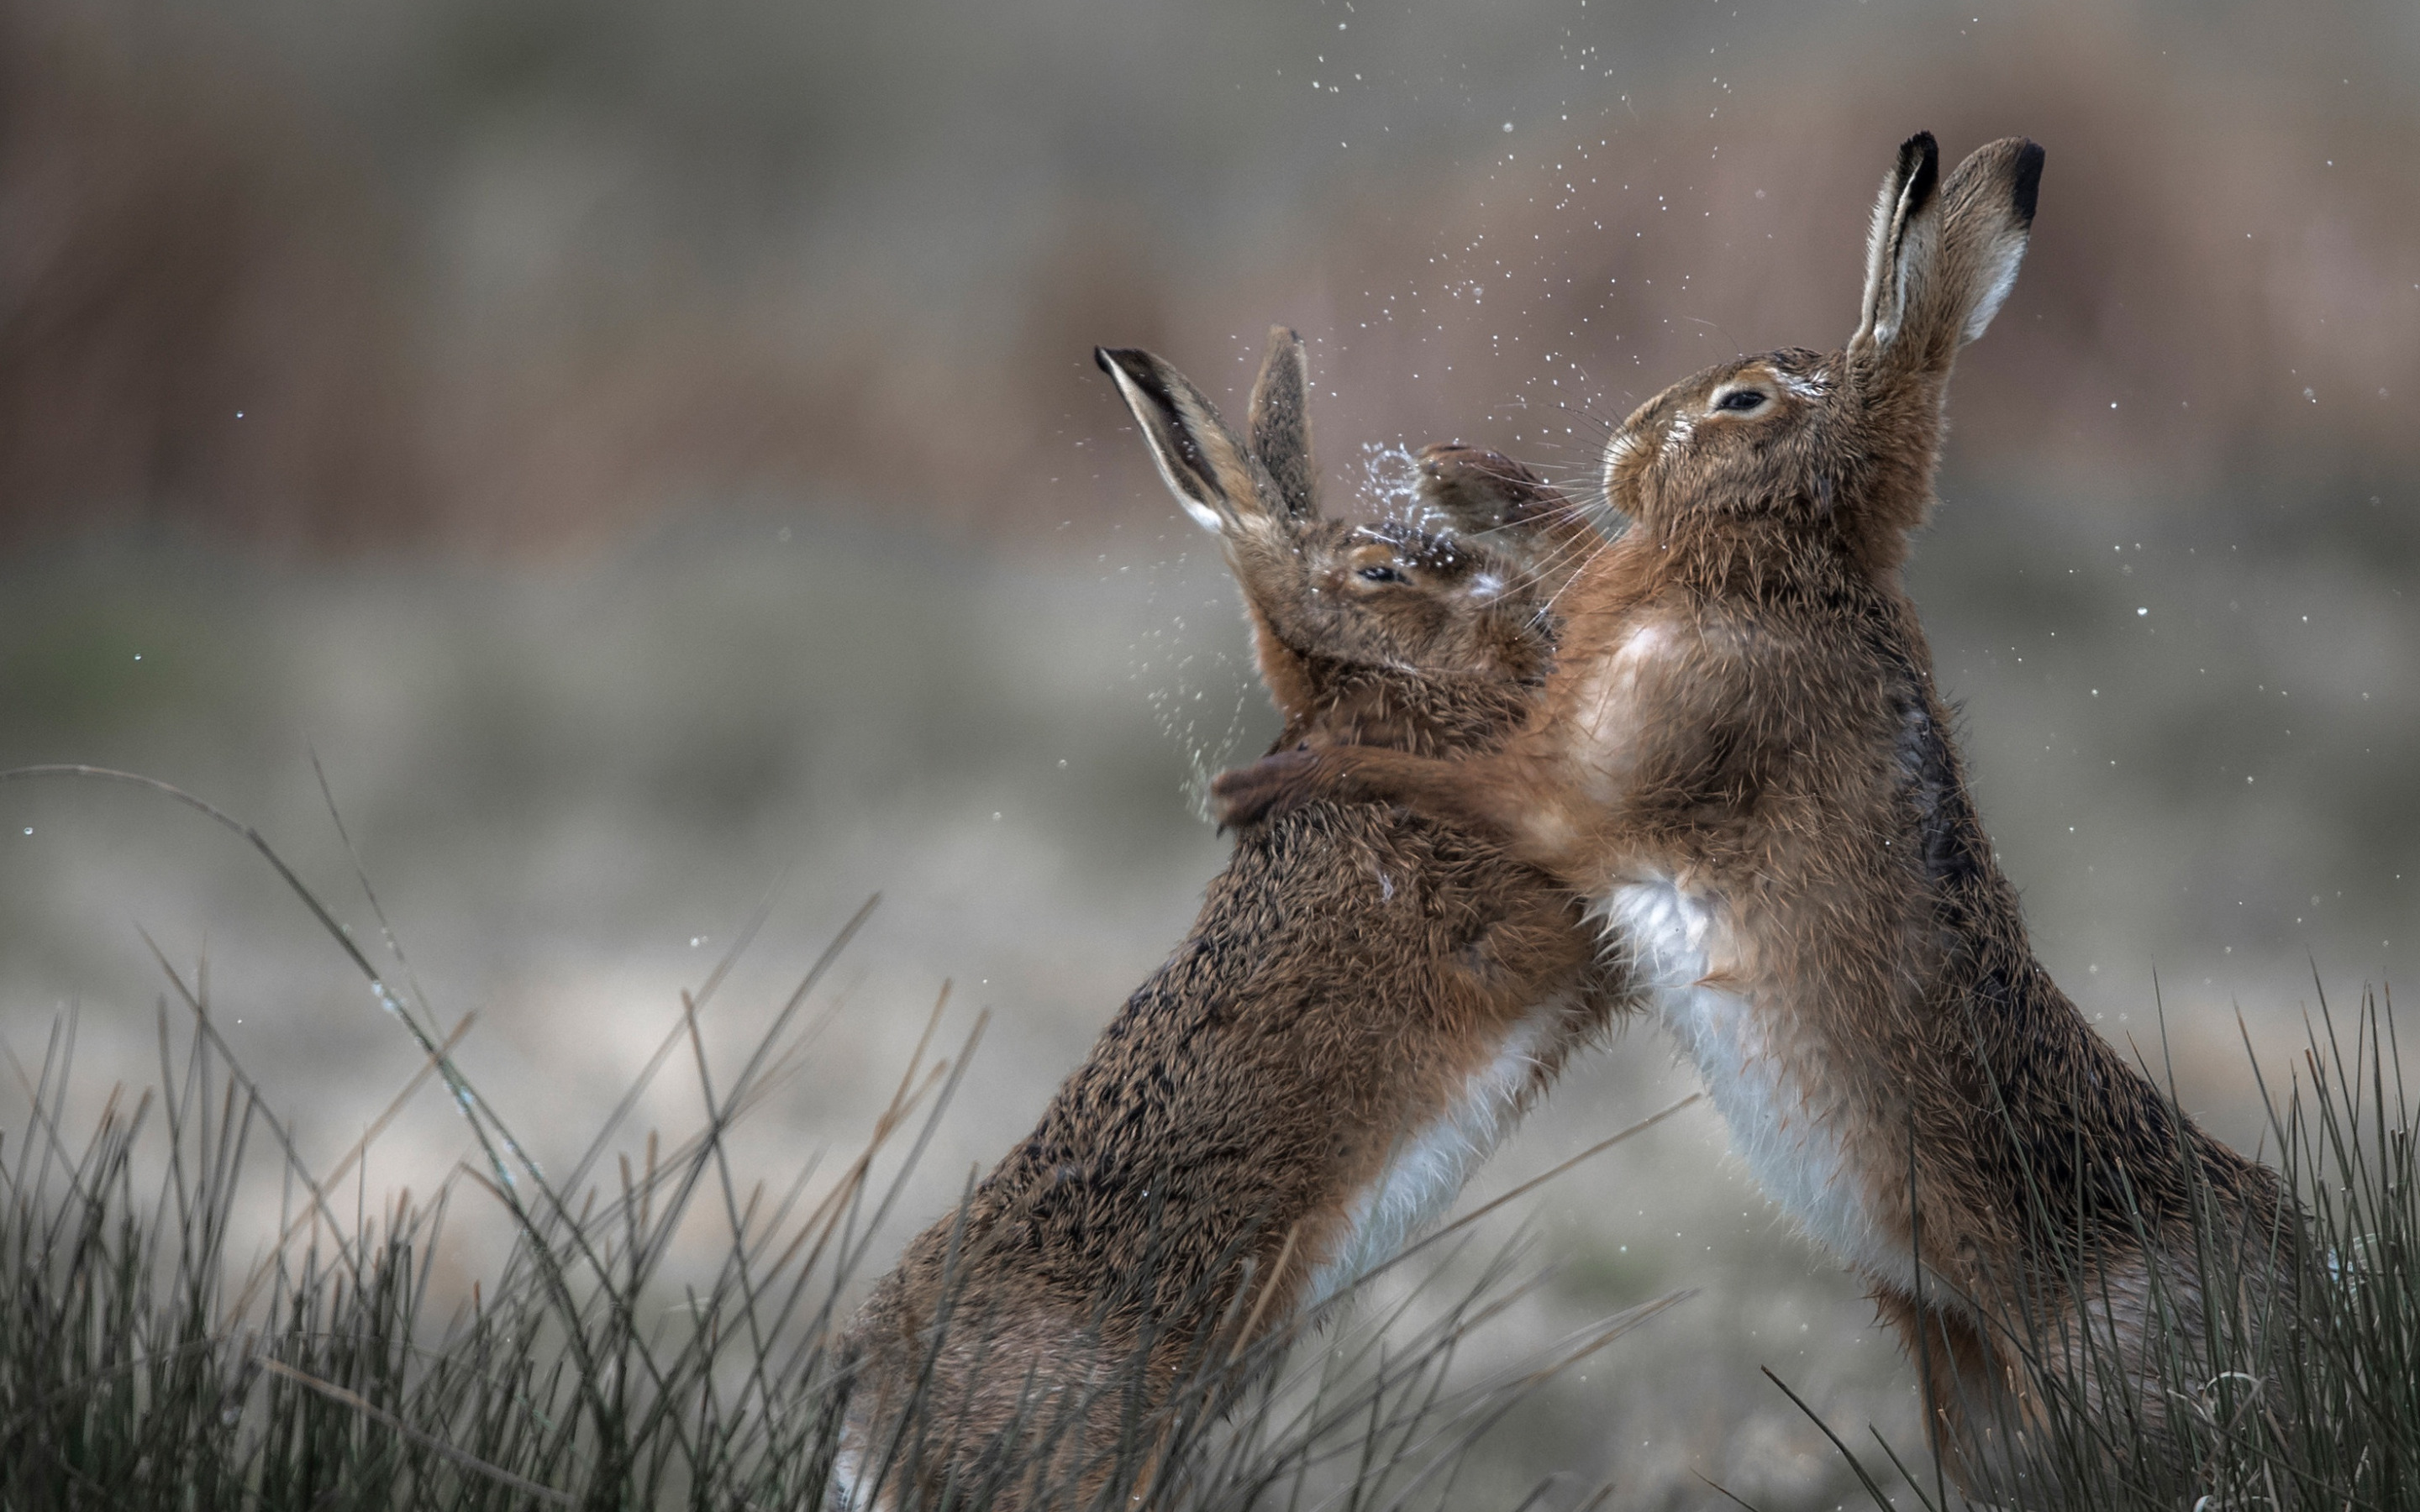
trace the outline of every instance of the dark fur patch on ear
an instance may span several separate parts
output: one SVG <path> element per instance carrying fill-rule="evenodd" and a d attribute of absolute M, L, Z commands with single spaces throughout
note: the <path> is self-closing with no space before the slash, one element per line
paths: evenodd
<path fill-rule="evenodd" d="M 1202 484 L 1215 486 L 1216 473 L 1200 449 L 1172 392 L 1163 378 L 1156 361 L 1140 349 L 1095 348 L 1096 361 L 1106 373 L 1113 367 L 1150 398 L 1165 418 L 1170 438 L 1181 459 Z"/>
<path fill-rule="evenodd" d="M 2028 140 L 2020 150 L 2012 191 L 2012 206 L 2022 224 L 2029 227 L 2035 215 L 2039 186 L 2045 159 L 2044 148 Z"/>
<path fill-rule="evenodd" d="M 1900 177 L 1908 186 L 1901 197 L 1908 215 L 1912 217 L 1927 205 L 1937 188 L 1939 177 L 1939 153 L 1936 140 L 1928 130 L 1912 135 L 1901 145 Z"/>

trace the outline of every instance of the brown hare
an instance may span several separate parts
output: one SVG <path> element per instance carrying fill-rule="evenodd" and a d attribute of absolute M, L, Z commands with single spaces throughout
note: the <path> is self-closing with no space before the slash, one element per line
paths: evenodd
<path fill-rule="evenodd" d="M 1310 805 L 1241 837 L 1189 935 L 1119 1013 L 1025 1139 L 945 1218 L 914 1241 L 853 1319 L 840 1350 L 855 1375 L 830 1504 L 852 1509 L 928 1505 L 1078 1506 L 1142 1491 L 1174 1415 L 1216 1413 L 1241 1382 L 1191 1387 L 1385 1257 L 1450 1204 L 1469 1170 L 1620 1006 L 1572 894 L 1481 840 L 1364 806 Z M 1397 523 L 1357 528 L 1321 517 L 1314 500 L 1301 342 L 1279 330 L 1251 398 L 1248 437 L 1236 438 L 1195 387 L 1148 352 L 1099 351 L 1181 505 L 1218 535 L 1243 591 L 1263 677 L 1284 719 L 1284 745 L 1315 736 L 1448 757 L 1481 750 L 1523 722 L 1552 658 L 1551 562 L 1575 557 L 1569 513 L 1533 478 L 1489 454 L 1440 447 L 1421 459 L 1427 502 L 1487 527 L 1495 547 L 1472 547 Z"/>
<path fill-rule="evenodd" d="M 1900 565 L 1931 504 L 1947 380 L 1957 347 L 1980 334 L 2010 289 L 2027 241 L 2043 153 L 2021 138 L 1983 147 L 1942 181 L 1932 137 L 1904 143 L 1874 216 L 1860 323 L 1843 351 L 1783 350 L 1716 365 L 1665 391 L 1632 413 L 1610 440 L 1605 462 L 1609 502 L 1634 524 L 1584 564 L 1557 605 L 1564 622 L 1556 667 L 1526 727 L 1492 753 L 1452 759 L 1310 742 L 1218 779 L 1221 816 L 1240 824 L 1314 799 L 1375 799 L 1501 842 L 1579 890 L 1699 1071 L 1750 1167 L 1795 1221 L 1860 1273 L 1918 1362 L 1941 1447 L 1998 1461 L 2051 1388 L 2160 1420 L 2164 1389 L 2142 1336 L 2156 1309 L 2195 1337 L 2205 1313 L 2196 1280 L 2195 1214 L 2215 1211 L 2257 1278 L 2291 1223 L 2272 1174 L 2210 1138 L 2088 1025 L 2034 958 L 2017 900 L 1979 824 Z"/>

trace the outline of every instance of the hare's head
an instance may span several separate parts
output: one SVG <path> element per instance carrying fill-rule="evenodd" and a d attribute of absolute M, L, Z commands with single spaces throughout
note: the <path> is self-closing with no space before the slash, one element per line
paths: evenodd
<path fill-rule="evenodd" d="M 2003 139 L 1976 151 L 1943 182 L 1934 138 L 1920 132 L 1904 143 L 1874 212 L 1860 323 L 1842 351 L 1787 349 L 1719 364 L 1668 388 L 1627 417 L 1607 444 L 1605 483 L 1613 507 L 1661 532 L 1731 521 L 1777 525 L 1835 537 L 1879 569 L 1895 565 L 1929 508 L 1947 380 L 1957 347 L 1979 336 L 2009 294 L 2027 243 L 2044 153 L 2023 138 Z"/>
<path fill-rule="evenodd" d="M 1246 436 L 1235 436 L 1204 395 L 1161 360 L 1138 349 L 1097 349 L 1096 362 L 1114 378 L 1176 501 L 1197 522 L 1218 537 L 1251 613 L 1262 676 L 1291 727 L 1316 718 L 1349 691 L 1366 691 L 1372 674 L 1435 691 L 1477 683 L 1500 691 L 1542 681 L 1553 652 L 1550 597 L 1581 554 L 1574 535 L 1587 529 L 1547 486 L 1510 459 L 1463 447 L 1431 447 L 1419 458 L 1419 488 L 1427 512 L 1457 529 L 1436 533 L 1402 520 L 1359 525 L 1326 517 L 1319 511 L 1305 399 L 1308 390 L 1303 344 L 1292 331 L 1278 328 L 1253 390 Z"/>

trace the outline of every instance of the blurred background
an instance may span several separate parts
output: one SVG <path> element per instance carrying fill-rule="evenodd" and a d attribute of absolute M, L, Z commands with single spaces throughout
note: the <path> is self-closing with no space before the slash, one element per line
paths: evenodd
<path fill-rule="evenodd" d="M 1199 781 L 1271 734 L 1223 568 L 1161 490 L 1089 348 L 1150 346 L 1236 407 L 1271 320 L 1311 339 L 1328 507 L 1376 512 L 1398 448 L 1453 437 L 1585 479 L 1605 424 L 1676 377 L 1743 349 L 1838 344 L 1852 328 L 1868 202 L 1900 137 L 1930 127 L 1950 155 L 2021 131 L 2050 153 L 2032 253 L 2011 301 L 1959 368 L 1941 514 L 1912 572 L 1986 810 L 2053 971 L 2112 1037 L 2171 1053 L 2184 1101 L 2247 1149 L 2262 1135 L 2246 1044 L 2273 1086 L 2292 1078 L 2306 1010 L 2392 981 L 2420 945 L 2420 11 L 2394 0 L 1917 4 L 1911 0 L 1296 0 L 1290 4 L 458 0 L 6 1 L 0 4 L 0 765 L 85 761 L 168 779 L 258 825 L 365 941 L 378 938 L 313 762 L 440 1019 L 477 1012 L 462 1062 L 541 1157 L 574 1152 L 760 905 L 768 920 L 712 1006 L 709 1042 L 736 1056 L 855 906 L 886 896 L 817 1006 L 840 1005 L 809 1069 L 745 1145 L 780 1180 L 815 1148 L 851 1149 L 894 1084 L 946 979 L 945 1043 L 990 1010 L 988 1037 L 891 1226 L 902 1241 L 1024 1129 L 1121 999 L 1181 936 L 1225 846 L 1199 818 Z M 1833 1419 L 1914 1442 L 1913 1379 L 1839 1271 L 1781 1226 L 1699 1108 L 1552 1186 L 1495 1232 L 1558 1271 L 1486 1346 L 1506 1356 L 1678 1284 L 1704 1292 L 1596 1359 L 1489 1447 L 1503 1488 L 1568 1471 L 1558 1506 L 1610 1477 L 1619 1506 L 1700 1505 L 1714 1481 L 1766 1507 L 1833 1506 L 1847 1485 L 1821 1438 L 1756 1371 L 1767 1364 Z M 29 1068 L 72 1011 L 85 1094 L 156 1075 L 154 942 L 189 980 L 205 964 L 217 1022 L 323 1165 L 355 1138 L 420 1059 L 256 856 L 185 810 L 128 789 L 0 786 L 0 1038 Z M 1694 1080 L 1646 1026 L 1575 1072 L 1473 1191 L 1499 1191 L 1687 1091 Z M 466 1140 L 433 1090 L 382 1139 L 365 1190 L 441 1182 Z M 478 1273 L 481 1219 L 457 1218 L 456 1282 Z M 672 1132 L 695 1107 L 669 1084 L 642 1112 Z"/>

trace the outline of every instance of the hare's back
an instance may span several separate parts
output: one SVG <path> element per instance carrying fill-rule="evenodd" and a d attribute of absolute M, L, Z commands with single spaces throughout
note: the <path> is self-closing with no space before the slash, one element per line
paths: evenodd
<path fill-rule="evenodd" d="M 1561 893 L 1477 841 L 1373 806 L 1313 805 L 1244 836 L 1185 942 L 1131 996 L 1050 1103 L 1032 1134 L 983 1182 L 968 1228 L 997 1229 L 996 1242 L 1062 1290 L 1080 1292 L 1147 1268 L 1182 1294 L 1245 1254 L 1275 1250 L 1289 1231 L 1320 1255 L 1390 1159 L 1455 1110 L 1544 1002 L 1554 1002 L 1559 1026 L 1590 955 Z M 1554 1046 L 1527 1045 L 1522 1067 L 1559 1061 Z"/>

